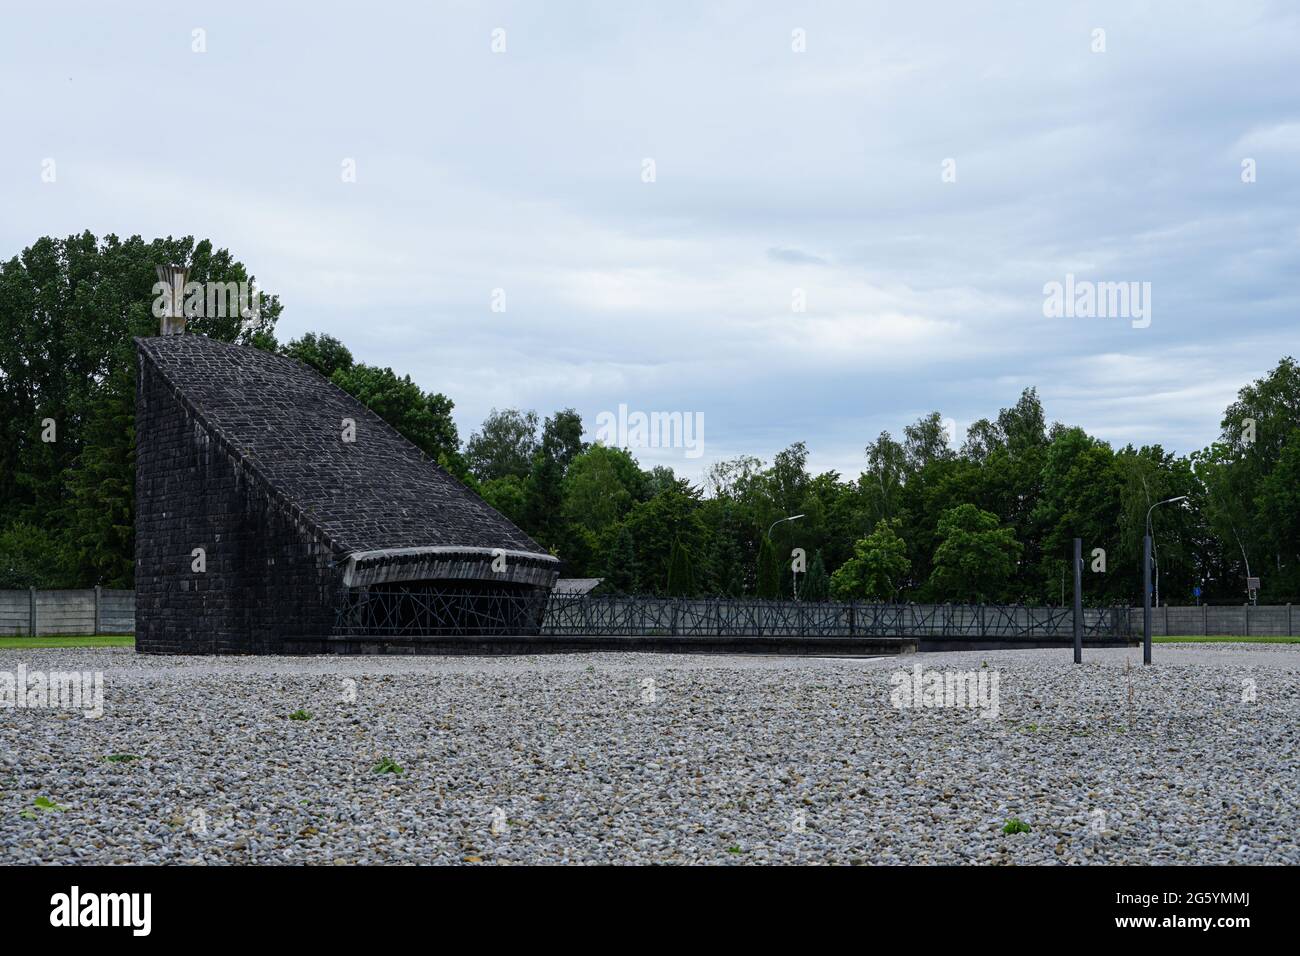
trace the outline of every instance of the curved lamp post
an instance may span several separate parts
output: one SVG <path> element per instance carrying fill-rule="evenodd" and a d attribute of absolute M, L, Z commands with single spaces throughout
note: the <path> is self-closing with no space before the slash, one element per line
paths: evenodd
<path fill-rule="evenodd" d="M 767 536 L 770 541 L 772 532 L 776 525 L 784 522 L 797 520 L 806 516 L 803 514 L 798 514 L 779 519 L 771 524 L 767 533 Z"/>
<path fill-rule="evenodd" d="M 1149 665 L 1152 661 L 1151 620 L 1151 606 L 1152 596 L 1151 577 L 1153 536 L 1152 538 L 1151 515 L 1152 510 L 1159 505 L 1186 500 L 1188 496 L 1184 495 L 1153 503 L 1149 508 L 1146 517 L 1146 532 L 1143 551 L 1144 585 L 1143 605 L 1144 609 L 1143 621 L 1144 627 L 1144 664 Z"/>
<path fill-rule="evenodd" d="M 768 541 L 771 541 L 772 532 L 776 525 L 785 522 L 792 522 L 806 516 L 803 514 L 798 514 L 779 519 L 773 522 L 769 527 L 767 534 Z M 794 597 L 797 601 L 797 576 L 792 572 L 792 589 L 794 592 Z"/>
<path fill-rule="evenodd" d="M 1151 522 L 1151 514 L 1154 508 L 1160 505 L 1188 500 L 1188 495 L 1184 495 L 1160 501 L 1155 503 L 1149 507 L 1146 517 L 1146 533 L 1152 540 L 1153 552 L 1157 555 L 1155 565 L 1155 604 L 1159 607 L 1159 601 L 1158 597 L 1159 589 L 1158 551 L 1155 547 L 1154 542 L 1153 530 Z"/>

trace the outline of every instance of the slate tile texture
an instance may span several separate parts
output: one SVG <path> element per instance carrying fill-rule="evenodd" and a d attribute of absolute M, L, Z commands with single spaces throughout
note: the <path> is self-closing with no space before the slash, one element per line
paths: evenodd
<path fill-rule="evenodd" d="M 350 395 L 294 359 L 193 334 L 137 339 L 136 621 L 138 650 L 156 653 L 273 653 L 288 645 L 304 650 L 328 635 L 346 591 L 342 576 L 350 556 L 364 554 L 364 583 L 411 579 L 411 574 L 522 587 L 551 587 L 557 563 L 537 544 Z M 491 570 L 492 548 L 511 553 L 505 574 Z M 437 549 L 436 560 L 413 558 L 409 549 Z M 203 549 L 207 569 L 196 572 L 194 549 Z M 344 441 L 345 419 L 355 423 L 355 441 Z M 389 549 L 406 549 L 390 558 L 381 553 Z"/>

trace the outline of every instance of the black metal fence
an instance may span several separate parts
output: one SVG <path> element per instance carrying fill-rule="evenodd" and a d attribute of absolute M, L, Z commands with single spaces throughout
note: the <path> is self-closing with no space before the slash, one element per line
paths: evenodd
<path fill-rule="evenodd" d="M 853 602 L 817 603 L 747 599 L 700 599 L 577 595 L 501 588 L 484 590 L 411 586 L 392 589 L 355 589 L 338 612 L 333 634 L 343 636 L 550 635 L 554 636 L 789 637 L 901 637 L 1027 641 L 1073 638 L 1072 609 L 1010 605 L 926 605 Z M 1132 636 L 1132 618 L 1126 608 L 1084 609 L 1084 637 L 1123 640 Z"/>
<path fill-rule="evenodd" d="M 886 637 L 890 636 L 951 639 L 1020 640 L 1072 639 L 1074 617 L 1070 608 L 1034 607 L 1014 605 L 945 605 L 875 604 L 858 602 L 820 603 L 742 599 L 684 599 L 645 597 L 550 596 L 540 632 L 551 635 L 589 635 Z M 1133 636 L 1127 608 L 1092 608 L 1084 610 L 1084 637 L 1123 640 Z"/>
<path fill-rule="evenodd" d="M 542 589 L 495 587 L 491 588 L 431 587 L 416 584 L 351 589 L 336 613 L 333 635 L 358 637 L 377 636 L 413 637 L 432 636 L 537 634 L 547 607 L 548 592 Z"/>
<path fill-rule="evenodd" d="M 510 593 L 486 594 L 482 602 L 465 607 L 464 591 L 416 588 L 409 592 L 383 596 L 357 588 L 337 614 L 336 633 L 359 636 L 370 634 L 515 634 L 524 633 L 628 635 L 652 627 L 665 634 L 757 634 L 820 635 L 891 635 L 906 627 L 910 635 L 935 638 L 1058 639 L 1071 637 L 1072 620 L 1070 608 L 987 605 L 885 605 L 862 603 L 806 604 L 738 599 L 674 599 L 643 597 L 591 597 Z M 89 590 L 0 591 L 0 635 L 134 633 L 135 592 L 102 590 L 99 602 Z M 1290 606 L 1206 605 L 1192 607 L 1162 606 L 1152 609 L 1153 635 L 1300 636 L 1300 609 Z M 1084 609 L 1085 633 L 1089 638 L 1130 638 L 1142 632 L 1142 608 Z"/>

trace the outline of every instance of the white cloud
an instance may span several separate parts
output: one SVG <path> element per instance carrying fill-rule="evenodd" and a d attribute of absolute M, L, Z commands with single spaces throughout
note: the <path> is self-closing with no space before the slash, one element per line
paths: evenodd
<path fill-rule="evenodd" d="M 1256 128 L 1243 135 L 1237 142 L 1232 151 L 1233 157 L 1246 156 L 1256 152 L 1300 152 L 1300 122 L 1290 121 Z"/>
<path fill-rule="evenodd" d="M 1051 415 L 1115 441 L 1158 442 L 1184 452 L 1213 439 L 1225 401 L 1284 354 L 1299 353 L 1294 276 L 1300 265 L 1300 179 L 1278 171 L 1300 151 L 1300 124 L 1283 92 L 1294 87 L 1300 24 L 1284 7 L 1246 0 L 1225 7 L 1107 2 L 1085 10 L 1023 3 L 994 18 L 967 4 L 882 6 L 827 1 L 801 11 L 608 4 L 588 19 L 505 2 L 491 21 L 510 24 L 509 54 L 490 56 L 478 4 L 411 10 L 398 18 L 360 9 L 344 23 L 287 6 L 210 11 L 208 54 L 194 57 L 156 5 L 123 16 L 86 3 L 71 34 L 64 17 L 39 6 L 14 10 L 0 62 L 0 85 L 42 92 L 11 100 L 0 167 L 0 250 L 8 257 L 45 233 L 194 234 L 231 248 L 285 304 L 281 337 L 318 329 L 341 337 L 362 360 L 389 365 L 454 398 L 463 435 L 493 406 L 665 409 L 706 412 L 707 456 L 677 465 L 698 472 L 716 457 L 745 451 L 767 458 L 794 439 L 809 442 L 812 463 L 855 473 L 866 441 L 935 408 L 965 424 L 1013 402 L 1023 387 L 1038 385 Z M 1069 272 L 1095 279 L 1153 281 L 1153 327 L 1043 320 L 1041 287 Z M 1259 154 L 1260 182 L 1246 189 L 1236 175 L 1240 156 Z M 59 159 L 58 185 L 38 182 L 43 156 Z M 1089 52 L 1091 28 L 1106 25 L 1108 52 Z M 358 183 L 339 182 L 341 158 L 357 158 Z M 789 51 L 792 27 L 808 29 L 808 52 Z M 958 182 L 941 183 L 939 162 L 956 157 Z M 658 182 L 639 181 L 644 156 L 657 158 Z M 181 128 L 173 143 L 157 134 L 162 116 Z M 507 312 L 489 310 L 492 289 L 506 289 Z M 807 312 L 792 310 L 794 289 L 804 290 Z"/>

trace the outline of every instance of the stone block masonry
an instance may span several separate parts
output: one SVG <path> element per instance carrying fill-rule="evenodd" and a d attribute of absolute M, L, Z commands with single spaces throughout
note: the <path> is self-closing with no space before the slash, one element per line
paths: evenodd
<path fill-rule="evenodd" d="M 347 650 L 328 638 L 350 587 L 394 584 L 434 587 L 449 580 L 474 586 L 549 590 L 559 562 L 356 400 L 295 360 L 252 348 L 223 344 L 194 334 L 137 340 L 136 647 L 143 653 L 256 654 Z M 509 554 L 505 569 L 493 568 L 492 555 L 499 551 Z"/>
<path fill-rule="evenodd" d="M 153 364 L 142 361 L 139 371 L 138 433 L 137 464 L 136 594 L 137 650 L 154 653 L 272 653 L 284 638 L 323 637 L 329 633 L 338 583 L 329 571 L 337 556 L 327 543 L 288 516 L 247 467 L 238 452 L 221 446 L 198 416 L 180 400 Z M 204 571 L 195 571 L 195 549 L 202 549 Z"/>

